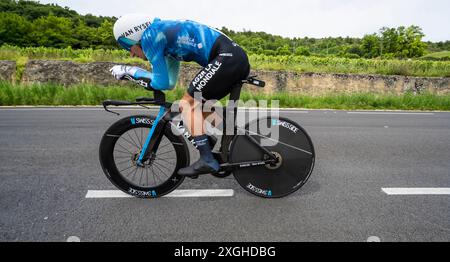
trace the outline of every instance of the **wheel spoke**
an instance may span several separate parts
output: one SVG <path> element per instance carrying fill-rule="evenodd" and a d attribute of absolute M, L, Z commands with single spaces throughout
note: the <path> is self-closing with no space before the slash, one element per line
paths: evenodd
<path fill-rule="evenodd" d="M 127 168 L 119 171 L 121 173 L 124 171 L 128 170 L 134 166 L 132 165 Z"/>
<path fill-rule="evenodd" d="M 130 159 L 128 159 L 128 160 L 117 163 L 116 164 L 116 165 L 120 165 L 128 162 L 132 160 Z"/>
<path fill-rule="evenodd" d="M 116 156 L 115 158 L 120 159 L 130 159 L 130 156 Z M 128 153 L 124 153 L 122 154 L 127 154 L 128 155 Z"/>
<path fill-rule="evenodd" d="M 136 168 L 134 174 L 133 172 L 132 181 L 136 180 L 135 179 L 135 177 L 138 171 L 138 168 Z"/>
<path fill-rule="evenodd" d="M 160 150 L 165 148 L 170 145 L 172 144 L 170 143 L 168 143 L 162 147 L 159 147 L 158 150 Z"/>
<path fill-rule="evenodd" d="M 141 173 L 139 183 L 140 187 L 142 183 L 143 173 L 143 168 L 141 168 Z"/>
<path fill-rule="evenodd" d="M 126 177 L 127 175 L 127 177 L 133 173 L 133 169 L 132 171 L 125 175 Z M 138 170 L 137 166 L 134 170 L 134 172 L 137 172 L 137 168 Z"/>
<path fill-rule="evenodd" d="M 140 148 L 136 146 L 137 145 L 131 142 L 123 136 L 120 138 L 125 141 L 130 145 L 133 147 L 136 147 L 137 149 L 141 149 Z"/>
<path fill-rule="evenodd" d="M 149 186 L 148 173 L 148 168 L 145 168 L 146 177 L 147 185 L 148 186 Z"/>
<path fill-rule="evenodd" d="M 153 172 L 153 176 L 152 176 L 156 186 L 156 183 L 157 185 L 156 179 L 158 179 L 158 184 L 159 182 L 160 184 L 159 180 L 160 181 L 159 177 L 156 175 L 157 171 L 156 173 L 153 167 L 154 166 L 151 166 L 152 172 Z"/>
<path fill-rule="evenodd" d="M 157 154 L 158 156 L 165 155 L 169 153 L 173 152 L 173 150 L 172 150 L 162 153 L 157 152 Z"/>
<path fill-rule="evenodd" d="M 136 132 L 136 129 L 133 129 L 133 133 L 134 133 L 136 137 L 140 147 L 141 149 L 143 146 L 143 145 L 139 137 Z"/>
<path fill-rule="evenodd" d="M 155 160 L 158 160 L 159 162 L 159 160 L 169 164 L 174 164 L 176 163 L 170 162 L 166 159 L 160 158 L 155 158 Z"/>
<path fill-rule="evenodd" d="M 143 138 L 144 140 L 143 132 L 143 128 L 140 129 L 140 133 L 141 137 L 140 135 L 141 140 L 141 144 L 143 147 Z"/>
<path fill-rule="evenodd" d="M 136 147 L 136 148 L 140 150 L 141 149 L 137 144 L 129 133 L 127 133 L 128 137 L 129 137 Z"/>
<path fill-rule="evenodd" d="M 158 167 L 160 165 L 157 164 L 155 165 L 154 166 L 154 167 L 161 171 L 165 176 L 166 177 L 171 177 L 169 176 L 162 170 Z"/>
<path fill-rule="evenodd" d="M 121 143 L 115 143 L 130 154 L 132 155 L 134 154 L 127 149 L 121 145 L 119 144 Z"/>
<path fill-rule="evenodd" d="M 172 170 L 170 169 L 164 165 L 156 162 L 153 163 L 160 167 L 170 172 Z"/>

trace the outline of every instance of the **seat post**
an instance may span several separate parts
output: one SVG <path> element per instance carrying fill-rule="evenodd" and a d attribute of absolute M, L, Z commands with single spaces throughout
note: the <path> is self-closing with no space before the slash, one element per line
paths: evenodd
<path fill-rule="evenodd" d="M 230 101 L 238 101 L 240 98 L 242 88 L 242 84 L 240 83 L 238 84 L 236 84 L 232 89 L 230 93 Z"/>
<path fill-rule="evenodd" d="M 220 140 L 220 145 L 215 144 L 217 148 L 225 162 L 228 162 L 228 154 L 227 147 L 237 132 L 236 120 L 237 118 L 238 107 L 237 103 L 239 102 L 242 88 L 243 84 L 239 83 L 234 85 L 231 90 L 229 98 L 229 105 L 223 108 L 223 115 L 224 119 L 223 124 L 223 134 L 217 138 L 219 142 Z M 228 130 L 229 126 L 233 126 L 233 130 Z M 230 135 L 229 131 L 233 131 L 233 135 Z M 230 117 L 232 112 L 233 116 L 234 117 Z"/>
<path fill-rule="evenodd" d="M 235 135 L 237 130 L 236 123 L 238 111 L 238 104 L 240 99 L 242 87 L 243 86 L 240 82 L 239 84 L 236 84 L 232 89 L 230 93 L 230 99 L 227 111 L 229 112 L 233 112 L 233 123 L 229 122 L 228 121 L 230 120 L 227 120 L 227 124 L 233 124 L 234 128 Z"/>

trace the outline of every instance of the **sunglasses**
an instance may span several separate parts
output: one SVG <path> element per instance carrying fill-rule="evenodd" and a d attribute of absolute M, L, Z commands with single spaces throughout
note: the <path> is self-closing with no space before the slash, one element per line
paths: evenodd
<path fill-rule="evenodd" d="M 139 42 L 131 40 L 127 38 L 123 37 L 119 37 L 118 42 L 120 46 L 128 51 L 130 51 L 132 46 L 139 44 Z"/>

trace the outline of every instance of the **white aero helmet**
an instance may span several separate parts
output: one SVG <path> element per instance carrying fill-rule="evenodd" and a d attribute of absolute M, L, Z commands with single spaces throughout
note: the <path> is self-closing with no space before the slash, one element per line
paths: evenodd
<path fill-rule="evenodd" d="M 135 45 L 140 43 L 143 34 L 146 29 L 151 25 L 152 19 L 149 15 L 141 14 L 128 14 L 119 18 L 114 25 L 113 31 L 115 39 L 119 43 L 121 47 L 129 51 L 130 51 L 131 47 Z"/>

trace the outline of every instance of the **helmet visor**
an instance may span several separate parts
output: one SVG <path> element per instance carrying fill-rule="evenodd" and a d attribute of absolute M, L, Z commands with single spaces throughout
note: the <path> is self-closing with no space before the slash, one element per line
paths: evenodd
<path fill-rule="evenodd" d="M 125 37 L 119 37 L 118 42 L 120 46 L 128 51 L 130 51 L 131 47 L 140 43 L 133 40 L 131 40 Z"/>

